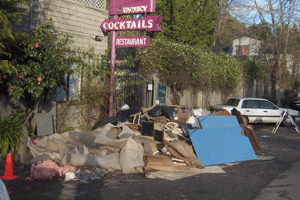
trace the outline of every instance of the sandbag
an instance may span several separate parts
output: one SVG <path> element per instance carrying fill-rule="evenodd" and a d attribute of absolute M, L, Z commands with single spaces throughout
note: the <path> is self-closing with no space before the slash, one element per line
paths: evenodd
<path fill-rule="evenodd" d="M 143 167 L 145 166 L 144 161 L 144 150 L 143 146 L 139 144 L 132 139 L 128 139 L 127 143 L 125 144 L 121 150 L 119 160 L 123 173 L 143 173 Z"/>
<path fill-rule="evenodd" d="M 119 158 L 119 153 L 114 153 L 103 157 L 86 155 L 78 154 L 69 154 L 66 159 L 67 161 L 70 165 L 79 166 L 91 166 L 100 167 L 107 170 L 121 170 L 121 167 L 118 160 Z"/>
<path fill-rule="evenodd" d="M 102 133 L 97 136 L 97 137 L 94 141 L 94 143 L 99 144 L 106 146 L 118 147 L 120 150 L 127 141 L 127 139 L 119 139 L 115 140 L 108 137 L 107 136 L 106 134 Z"/>

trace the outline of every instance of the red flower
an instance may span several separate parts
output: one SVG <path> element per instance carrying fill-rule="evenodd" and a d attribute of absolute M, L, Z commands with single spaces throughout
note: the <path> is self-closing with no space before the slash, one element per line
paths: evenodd
<path fill-rule="evenodd" d="M 12 89 L 15 89 L 14 85 L 13 87 L 12 85 Z"/>
<path fill-rule="evenodd" d="M 23 78 L 23 76 L 21 75 L 19 75 L 19 78 Z"/>
<path fill-rule="evenodd" d="M 38 81 L 42 81 L 42 77 L 38 77 L 37 79 Z"/>
<path fill-rule="evenodd" d="M 7 81 L 6 84 L 8 87 L 10 85 Z"/>
<path fill-rule="evenodd" d="M 8 78 L 7 75 L 3 75 L 2 77 L 3 79 L 7 79 Z"/>
<path fill-rule="evenodd" d="M 38 82 L 38 85 L 40 85 L 40 82 Z"/>

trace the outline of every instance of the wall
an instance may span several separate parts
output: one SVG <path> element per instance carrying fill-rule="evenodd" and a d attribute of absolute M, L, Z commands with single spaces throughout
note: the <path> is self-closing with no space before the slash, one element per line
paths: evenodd
<path fill-rule="evenodd" d="M 38 26 L 51 18 L 54 22 L 54 24 L 56 31 L 68 34 L 72 36 L 74 41 L 73 48 L 79 48 L 87 50 L 91 47 L 95 47 L 95 53 L 102 55 L 107 48 L 107 36 L 104 36 L 102 31 L 100 27 L 101 23 L 108 17 L 108 12 L 109 11 L 105 10 L 106 6 L 106 1 L 104 0 L 57 0 L 32 0 L 25 6 L 28 10 L 28 11 L 21 24 L 18 25 L 13 28 L 14 31 L 27 31 L 31 28 L 37 27 Z M 101 42 L 95 40 L 95 36 L 99 36 L 103 39 Z M 89 5 L 89 2 L 97 2 L 97 4 L 93 4 Z"/>
<path fill-rule="evenodd" d="M 225 94 L 217 91 L 207 91 L 209 92 L 194 91 L 191 89 L 184 91 L 183 95 L 180 101 L 180 105 L 186 105 L 189 109 L 200 108 L 206 108 L 211 105 L 218 104 L 222 104 L 226 102 L 229 98 L 234 97 L 252 97 L 265 98 L 270 99 L 271 91 L 270 83 L 265 84 L 263 83 L 256 83 L 255 80 L 252 84 L 241 82 L 240 83 L 236 90 L 229 94 Z M 170 89 L 167 87 L 167 104 L 172 105 Z M 154 100 L 153 104 L 158 99 L 157 92 L 157 88 L 154 92 Z M 155 77 L 155 87 L 156 89 L 159 82 L 159 78 Z"/>

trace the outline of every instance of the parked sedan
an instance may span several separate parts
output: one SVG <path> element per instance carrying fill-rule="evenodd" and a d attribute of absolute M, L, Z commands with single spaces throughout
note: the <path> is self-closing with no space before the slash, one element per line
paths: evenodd
<path fill-rule="evenodd" d="M 300 111 L 300 97 L 293 97 L 295 98 L 291 98 L 286 104 L 289 108 L 294 109 Z"/>
<path fill-rule="evenodd" d="M 283 111 L 286 110 L 291 114 L 294 120 L 300 121 L 299 111 L 285 108 L 281 108 L 277 106 L 268 100 L 261 98 L 232 98 L 227 101 L 227 103 L 223 105 L 215 105 L 211 106 L 211 110 L 216 110 L 216 111 L 225 109 L 230 112 L 235 108 L 241 113 L 244 123 L 244 124 L 253 123 L 277 123 L 280 119 L 280 117 Z M 283 125 L 288 126 L 292 124 L 292 122 L 286 114 L 282 122 Z"/>

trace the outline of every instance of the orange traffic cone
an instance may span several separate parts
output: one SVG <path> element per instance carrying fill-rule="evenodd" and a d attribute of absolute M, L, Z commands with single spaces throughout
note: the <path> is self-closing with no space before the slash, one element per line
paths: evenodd
<path fill-rule="evenodd" d="M 5 170 L 4 176 L 1 176 L 0 179 L 11 180 L 12 180 L 16 178 L 18 178 L 18 176 L 14 176 L 13 172 L 13 168 L 11 154 L 12 153 L 8 153 L 7 158 Z"/>

